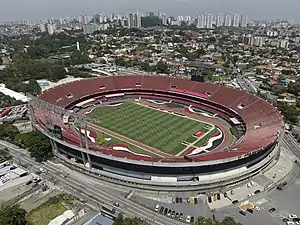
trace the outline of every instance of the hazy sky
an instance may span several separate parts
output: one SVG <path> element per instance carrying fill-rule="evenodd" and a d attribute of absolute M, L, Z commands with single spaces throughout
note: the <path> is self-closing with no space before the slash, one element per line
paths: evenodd
<path fill-rule="evenodd" d="M 97 12 L 126 12 L 138 10 L 143 11 L 160 11 L 165 12 L 169 15 L 182 15 L 186 14 L 195 15 L 202 11 L 209 12 L 241 12 L 248 15 L 252 19 L 294 19 L 298 21 L 300 20 L 300 16 L 299 12 L 300 8 L 300 0 L 0 0 L 0 22 L 33 19 L 45 19 L 53 17 L 76 16 L 80 14 L 91 14 Z"/>

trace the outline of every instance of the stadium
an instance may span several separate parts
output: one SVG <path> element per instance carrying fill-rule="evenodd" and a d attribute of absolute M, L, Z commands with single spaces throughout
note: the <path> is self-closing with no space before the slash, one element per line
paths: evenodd
<path fill-rule="evenodd" d="M 125 185 L 151 189 L 164 188 L 168 190 L 203 190 L 216 189 L 245 181 L 271 166 L 279 155 L 279 145 L 284 125 L 281 114 L 270 104 L 257 96 L 238 90 L 226 87 L 218 84 L 194 82 L 187 79 L 163 76 L 138 75 L 132 76 L 113 76 L 85 79 L 64 84 L 47 90 L 37 98 L 32 96 L 29 107 L 33 125 L 50 138 L 54 154 L 69 165 L 84 170 L 89 173 Z"/>

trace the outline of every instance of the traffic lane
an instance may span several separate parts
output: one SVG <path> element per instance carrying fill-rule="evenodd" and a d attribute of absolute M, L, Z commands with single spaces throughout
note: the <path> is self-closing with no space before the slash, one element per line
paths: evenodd
<path fill-rule="evenodd" d="M 296 147 L 297 147 L 298 150 L 300 150 L 300 145 L 294 137 L 289 133 L 287 134 L 285 133 L 283 137 L 283 139 L 294 145 Z"/>
<path fill-rule="evenodd" d="M 286 136 L 284 136 L 283 140 L 283 144 L 291 151 L 293 152 L 295 156 L 300 159 L 300 149 L 298 144 L 293 141 L 294 140 Z"/>

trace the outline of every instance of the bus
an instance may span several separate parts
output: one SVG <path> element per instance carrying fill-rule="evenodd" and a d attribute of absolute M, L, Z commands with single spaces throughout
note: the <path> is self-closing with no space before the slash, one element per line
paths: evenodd
<path fill-rule="evenodd" d="M 102 210 L 103 210 L 110 213 L 114 214 L 115 212 L 115 208 L 110 206 L 104 205 L 106 206 L 102 205 Z"/>

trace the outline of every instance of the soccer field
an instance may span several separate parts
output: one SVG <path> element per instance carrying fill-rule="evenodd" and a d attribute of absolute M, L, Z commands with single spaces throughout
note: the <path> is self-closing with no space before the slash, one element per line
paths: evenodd
<path fill-rule="evenodd" d="M 183 150 L 186 146 L 182 145 L 181 143 L 187 140 L 197 131 L 207 132 L 211 125 L 191 119 L 182 117 L 165 112 L 160 111 L 146 107 L 133 103 L 123 103 L 122 105 L 113 107 L 111 106 L 95 108 L 88 116 L 92 118 L 94 123 L 100 126 L 137 141 L 167 153 L 175 155 Z"/>

